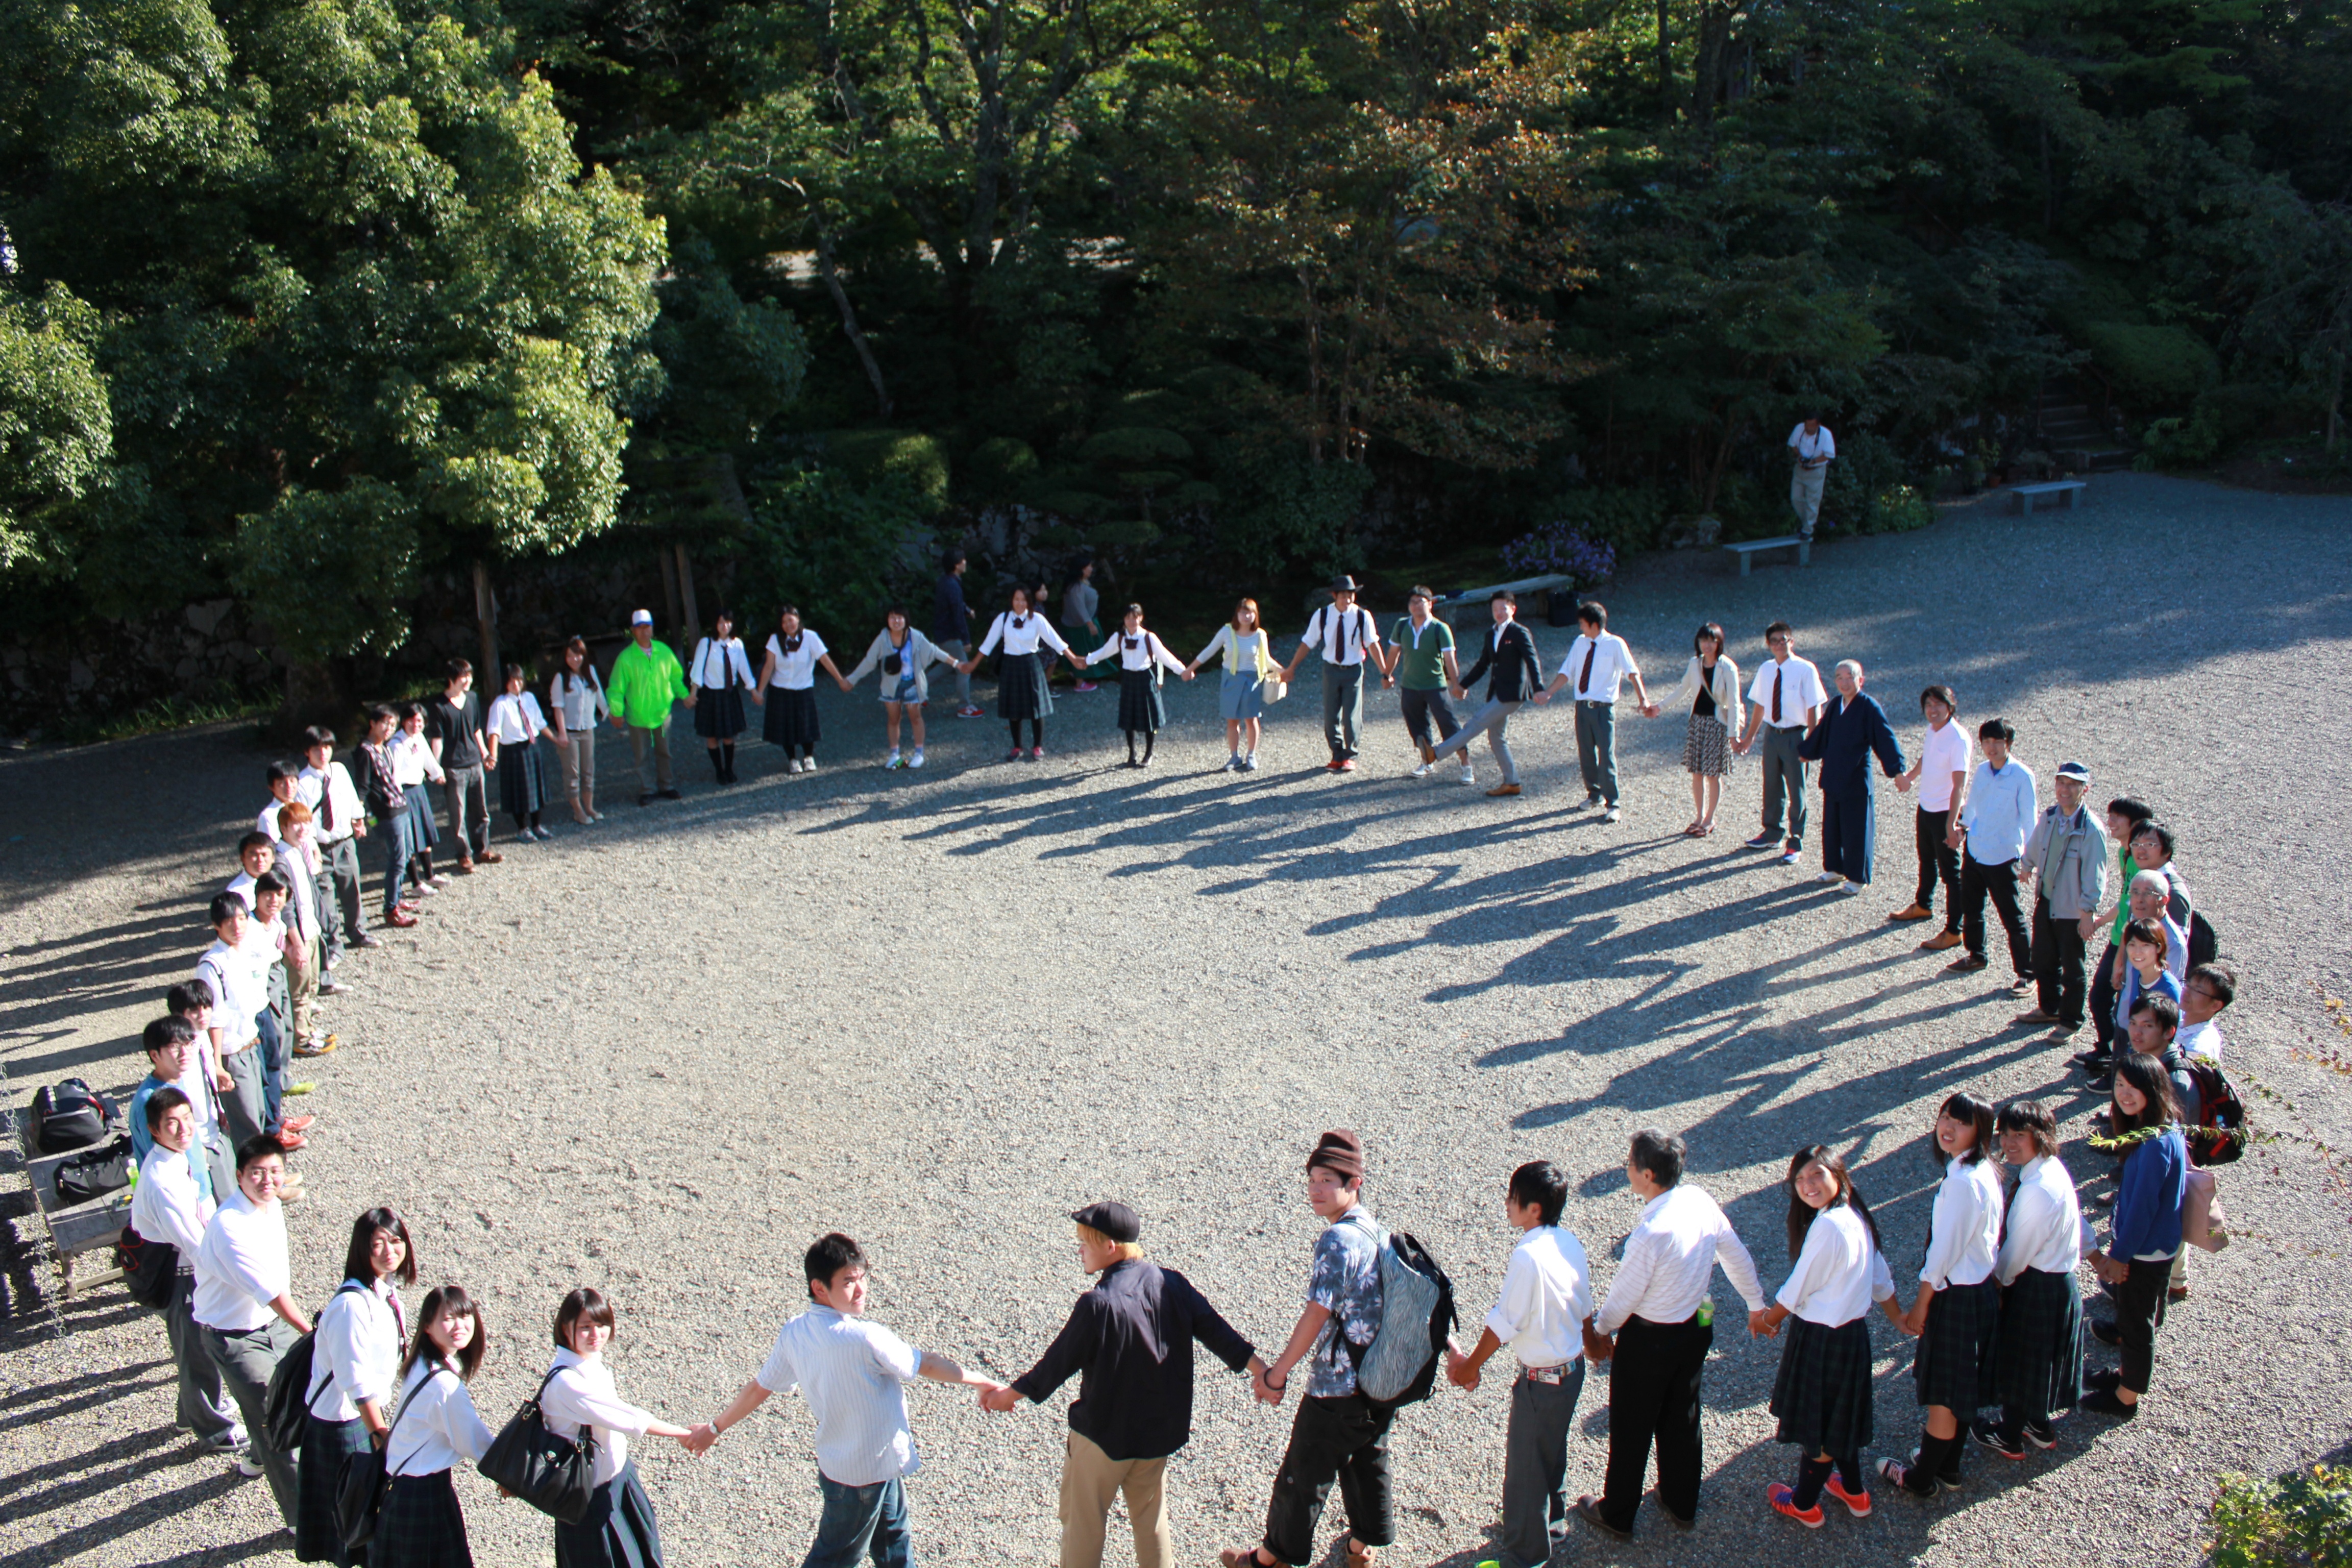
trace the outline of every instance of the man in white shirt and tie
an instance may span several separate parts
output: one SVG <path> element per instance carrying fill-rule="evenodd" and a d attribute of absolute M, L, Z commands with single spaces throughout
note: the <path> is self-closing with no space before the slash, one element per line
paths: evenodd
<path fill-rule="evenodd" d="M 1311 650 L 1321 655 L 1324 731 L 1331 756 L 1327 771 L 1340 773 L 1354 771 L 1364 704 L 1364 668 L 1368 659 L 1379 669 L 1381 637 L 1370 614 L 1356 605 L 1360 586 L 1351 576 L 1342 575 L 1330 584 L 1331 604 L 1316 611 L 1302 636 L 1300 646 L 1280 676 L 1286 684 Z"/>
<path fill-rule="evenodd" d="M 346 767 L 332 757 L 336 738 L 332 731 L 316 726 L 306 731 L 305 764 L 296 776 L 295 795 L 313 811 L 315 838 L 323 862 L 319 906 L 322 912 L 328 938 L 327 968 L 337 965 L 346 946 L 367 948 L 380 945 L 380 940 L 368 933 L 364 918 L 361 865 L 357 839 L 367 836 L 365 810 Z"/>
<path fill-rule="evenodd" d="M 1751 1257 L 1716 1202 L 1704 1190 L 1682 1181 L 1686 1152 L 1683 1140 L 1651 1128 L 1633 1135 L 1626 1168 L 1630 1188 L 1646 1205 L 1623 1247 L 1622 1261 L 1597 1319 L 1593 1359 L 1613 1359 L 1610 1394 L 1610 1452 L 1602 1497 L 1580 1497 L 1575 1510 L 1587 1522 L 1621 1540 L 1632 1536 L 1653 1439 L 1657 1450 L 1659 1503 L 1677 1525 L 1688 1529 L 1695 1521 L 1702 1472 L 1700 1432 L 1701 1377 L 1712 1341 L 1711 1272 L 1718 1262 L 1749 1311 L 1751 1334 L 1768 1302 Z"/>
<path fill-rule="evenodd" d="M 1607 612 L 1599 601 L 1589 601 L 1578 606 L 1579 633 L 1555 679 L 1535 700 L 1541 704 L 1564 689 L 1573 687 L 1575 731 L 1580 771 L 1588 791 L 1585 805 L 1605 803 L 1604 822 L 1619 821 L 1619 784 L 1613 751 L 1614 708 L 1622 680 L 1631 679 L 1643 716 L 1655 717 L 1658 710 L 1649 702 L 1642 676 L 1623 638 L 1606 631 Z"/>
<path fill-rule="evenodd" d="M 1809 414 L 1791 432 L 1788 445 L 1793 459 L 1790 501 L 1799 521 L 1800 537 L 1810 542 L 1813 536 L 1822 500 L 1827 468 L 1837 454 L 1833 434 L 1822 425 L 1817 414 Z"/>
<path fill-rule="evenodd" d="M 1763 739 L 1762 833 L 1745 842 L 1750 849 L 1782 848 L 1781 864 L 1794 867 L 1800 859 L 1807 820 L 1805 765 L 1798 749 L 1827 700 L 1817 667 L 1793 653 L 1793 630 L 1786 621 L 1775 621 L 1766 629 L 1765 639 L 1771 657 L 1758 670 L 1748 694 L 1749 712 L 1744 731 L 1732 749 L 1744 756 L 1760 732 Z M 1782 830 L 1785 800 L 1787 831 L 1784 843 Z"/>

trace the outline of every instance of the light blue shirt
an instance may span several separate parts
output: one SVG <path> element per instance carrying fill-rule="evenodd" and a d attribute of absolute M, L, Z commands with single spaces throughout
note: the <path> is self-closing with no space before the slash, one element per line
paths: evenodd
<path fill-rule="evenodd" d="M 909 1426 L 902 1384 L 918 1375 L 921 1353 L 890 1331 L 866 1319 L 849 1317 L 827 1307 L 814 1305 L 784 1324 L 756 1381 L 772 1394 L 798 1387 L 816 1421 L 814 1447 L 820 1471 L 836 1484 L 848 1487 L 872 1486 L 912 1474 L 919 1465 Z"/>
<path fill-rule="evenodd" d="M 1976 766 L 1962 816 L 1969 856 L 1982 866 L 1994 867 L 2014 862 L 2021 858 L 2038 816 L 2035 778 L 2031 770 L 2013 757 L 1997 771 L 1989 761 Z"/>

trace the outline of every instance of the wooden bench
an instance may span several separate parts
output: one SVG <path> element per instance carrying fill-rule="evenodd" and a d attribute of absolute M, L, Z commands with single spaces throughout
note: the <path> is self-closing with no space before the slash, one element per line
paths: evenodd
<path fill-rule="evenodd" d="M 1524 598 L 1538 593 L 1554 593 L 1573 587 L 1575 580 L 1571 575 L 1562 574 L 1536 576 L 1442 595 L 1433 605 L 1433 612 L 1458 632 L 1463 629 L 1455 623 L 1455 616 L 1474 608 L 1483 615 L 1495 594 L 1507 591 Z"/>
<path fill-rule="evenodd" d="M 32 1142 L 29 1117 L 17 1116 L 22 1135 L 25 1169 L 61 1277 L 60 1290 L 65 1298 L 122 1279 L 110 1250 L 128 1223 L 133 1190 L 69 1205 L 61 1200 L 57 1186 L 58 1171 L 63 1163 L 90 1151 L 87 1149 L 52 1155 L 40 1154 Z M 77 1261 L 92 1253 L 100 1253 L 105 1266 L 95 1273 L 77 1271 Z"/>
<path fill-rule="evenodd" d="M 1727 543 L 1719 547 L 1738 556 L 1739 576 L 1749 576 L 1753 557 L 1757 552 L 1781 549 L 1795 549 L 1798 565 L 1809 565 L 1811 541 L 1794 535 Z"/>
<path fill-rule="evenodd" d="M 2020 515 L 2029 515 L 2033 510 L 2035 497 L 2063 494 L 2067 510 L 2078 508 L 2082 493 L 2087 489 L 2086 482 L 2077 479 L 2051 481 L 2011 487 L 2011 491 L 2019 500 Z"/>

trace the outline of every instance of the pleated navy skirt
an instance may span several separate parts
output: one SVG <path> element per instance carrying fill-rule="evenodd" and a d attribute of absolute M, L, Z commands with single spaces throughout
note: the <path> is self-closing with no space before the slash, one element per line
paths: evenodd
<path fill-rule="evenodd" d="M 440 840 L 435 817 L 427 793 L 431 786 L 427 782 L 404 788 L 407 814 L 410 825 L 410 854 L 425 853 L 436 847 Z"/>
<path fill-rule="evenodd" d="M 702 738 L 731 741 L 748 727 L 740 687 L 730 685 L 722 689 L 697 688 L 693 714 L 696 733 Z"/>
<path fill-rule="evenodd" d="M 1167 717 L 1156 669 L 1132 670 L 1122 668 L 1120 672 L 1120 693 L 1118 722 L 1120 731 L 1136 733 L 1155 733 L 1167 724 Z"/>
<path fill-rule="evenodd" d="M 587 1510 L 576 1525 L 554 1521 L 555 1568 L 662 1568 L 662 1551 L 653 1510 L 632 1461 L 611 1481 L 594 1490 Z"/>
<path fill-rule="evenodd" d="M 1930 1304 L 1916 1354 L 1915 1383 L 1919 1405 L 1949 1407 L 1965 1422 L 1984 1405 L 1993 1402 L 1994 1355 L 2000 1312 L 2000 1289 L 1996 1280 L 1990 1279 L 1973 1285 L 1950 1286 L 1937 1293 Z"/>
<path fill-rule="evenodd" d="M 1002 655 L 999 670 L 998 718 L 1010 721 L 1041 719 L 1053 714 L 1054 707 L 1048 682 L 1048 665 L 1038 653 Z"/>
<path fill-rule="evenodd" d="M 299 1562 L 332 1563 L 346 1568 L 369 1562 L 367 1552 L 345 1552 L 335 1509 L 344 1465 L 351 1457 L 366 1451 L 371 1447 L 367 1427 L 361 1419 L 331 1423 L 312 1415 L 308 1417 L 304 1440 L 299 1455 L 295 1554 Z"/>
<path fill-rule="evenodd" d="M 541 749 L 536 744 L 501 745 L 499 767 L 495 770 L 503 810 L 511 815 L 521 818 L 542 810 L 548 797 Z"/>
<path fill-rule="evenodd" d="M 771 744 L 787 748 L 797 748 L 812 755 L 820 737 L 817 708 L 814 689 L 793 689 L 772 685 L 767 689 L 762 727 L 763 738 Z"/>
<path fill-rule="evenodd" d="M 2074 1410 L 2080 1401 L 2084 1345 L 2080 1287 L 2075 1276 L 2026 1268 L 2004 1292 L 1994 1353 L 1994 1391 L 2000 1402 L 2029 1420 L 2040 1421 L 2051 1414 Z"/>
<path fill-rule="evenodd" d="M 474 1568 L 465 1525 L 451 1471 L 445 1469 L 423 1476 L 394 1477 L 383 1507 L 374 1538 L 366 1552 L 367 1568 Z"/>
<path fill-rule="evenodd" d="M 1873 1355 L 1866 1320 L 1859 1318 L 1832 1328 L 1792 1316 L 1784 1322 L 1782 1354 L 1769 1409 L 1779 1420 L 1775 1440 L 1799 1446 L 1806 1459 L 1824 1453 L 1835 1458 L 1856 1455 L 1874 1438 L 1872 1387 Z"/>

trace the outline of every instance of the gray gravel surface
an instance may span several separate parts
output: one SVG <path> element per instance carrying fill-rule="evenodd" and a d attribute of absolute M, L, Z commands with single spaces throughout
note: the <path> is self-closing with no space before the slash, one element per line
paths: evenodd
<path fill-rule="evenodd" d="M 1948 1090 L 2055 1099 L 2077 1176 L 2106 1191 L 2080 1140 L 2094 1103 L 1991 979 L 1953 980 L 1884 918 L 1908 892 L 1911 802 L 1881 795 L 1877 885 L 1846 900 L 1739 847 L 1759 799 L 1755 763 L 1738 763 L 1716 837 L 1690 842 L 1679 721 L 1622 720 L 1627 812 L 1612 827 L 1580 811 L 1566 712 L 1520 720 L 1521 799 L 1412 780 L 1392 697 L 1374 700 L 1364 773 L 1322 775 L 1311 693 L 1276 711 L 1260 774 L 1223 776 L 1213 684 L 1171 690 L 1177 721 L 1150 773 L 1115 769 L 1114 691 L 1063 700 L 1044 765 L 1003 766 L 998 725 L 936 718 L 929 772 L 884 774 L 874 701 L 828 698 L 824 771 L 790 778 L 757 746 L 731 791 L 683 754 L 688 797 L 524 848 L 428 902 L 425 923 L 346 966 L 356 992 L 330 1005 L 345 1049 L 312 1067 L 319 1126 L 292 1230 L 301 1289 L 323 1301 L 356 1210 L 390 1202 L 411 1216 L 427 1280 L 461 1280 L 483 1300 L 493 1343 L 476 1396 L 494 1426 L 531 1387 L 561 1291 L 593 1281 L 616 1299 L 623 1393 L 682 1423 L 716 1411 L 800 1300 L 799 1253 L 822 1228 L 853 1231 L 877 1258 L 875 1315 L 919 1344 L 1012 1376 L 1044 1348 L 1080 1285 L 1065 1211 L 1098 1195 L 1135 1204 L 1149 1244 L 1271 1349 L 1294 1320 L 1314 1233 L 1298 1168 L 1318 1129 L 1352 1125 L 1370 1145 L 1372 1207 L 1449 1265 L 1475 1324 L 1510 1251 L 1500 1188 L 1515 1163 L 1545 1155 L 1579 1177 L 1569 1216 L 1602 1273 L 1636 1210 L 1618 1171 L 1627 1131 L 1651 1122 L 1679 1131 L 1777 1287 L 1786 1157 L 1812 1140 L 1850 1149 L 1903 1279 L 1919 1260 L 1933 1176 L 1921 1130 Z M 1743 581 L 1717 556 L 1643 559 L 1611 596 L 1614 625 L 1669 685 L 1698 621 L 1722 620 L 1745 669 L 1778 615 L 1820 663 L 1859 656 L 1913 748 L 1919 686 L 1953 681 L 1968 722 L 2006 712 L 2039 775 L 2074 757 L 2106 795 L 2147 796 L 2182 834 L 2184 869 L 2248 979 L 2227 1031 L 2264 1141 L 2222 1178 L 2238 1244 L 2193 1262 L 2196 1293 L 2159 1337 L 2157 1392 L 2130 1426 L 2069 1420 L 2057 1452 L 2011 1467 L 1972 1454 L 1964 1494 L 1805 1533 L 1765 1510 L 1761 1489 L 1792 1469 L 1765 1409 L 1778 1347 L 1746 1339 L 1729 1289 L 1706 1385 L 1707 1489 L 1695 1535 L 1644 1519 L 1630 1547 L 1572 1535 L 1577 1560 L 2135 1563 L 2192 1561 L 2217 1474 L 2274 1470 L 2343 1449 L 2352 1369 L 2344 1278 L 2352 1097 L 2325 1058 L 2352 1054 L 2324 998 L 2345 994 L 2352 505 L 2103 475 L 2082 511 L 2019 519 L 1979 502 L 1913 536 L 1826 542 L 1809 571 L 1763 567 Z M 259 750 L 216 730 L 0 761 L 0 984 L 10 1105 L 68 1071 L 124 1089 L 141 1074 L 131 1037 L 198 951 L 201 899 L 227 876 L 235 831 L 258 802 Z M 174 1438 L 161 1330 L 112 1289 L 57 1303 L 16 1198 L 0 1306 L 0 1566 L 289 1561 L 264 1489 Z M 964 1393 L 924 1386 L 911 1397 L 925 1467 L 910 1487 L 921 1554 L 938 1563 L 1051 1563 L 1062 1406 L 986 1417 Z M 805 1410 L 778 1400 L 701 1462 L 652 1443 L 642 1464 L 675 1564 L 796 1561 L 816 1514 Z M 1475 1563 L 1497 1515 L 1505 1387 L 1412 1408 L 1398 1422 L 1399 1564 Z M 1288 1424 L 1205 1359 L 1195 1438 L 1171 1471 L 1183 1561 L 1253 1537 Z M 461 1481 L 479 1561 L 548 1562 L 546 1521 Z M 1917 1432 L 1907 1343 L 1878 1319 L 1880 1452 L 1906 1450 Z M 1605 1379 L 1579 1411 L 1570 1486 L 1597 1490 L 1606 1446 Z"/>

